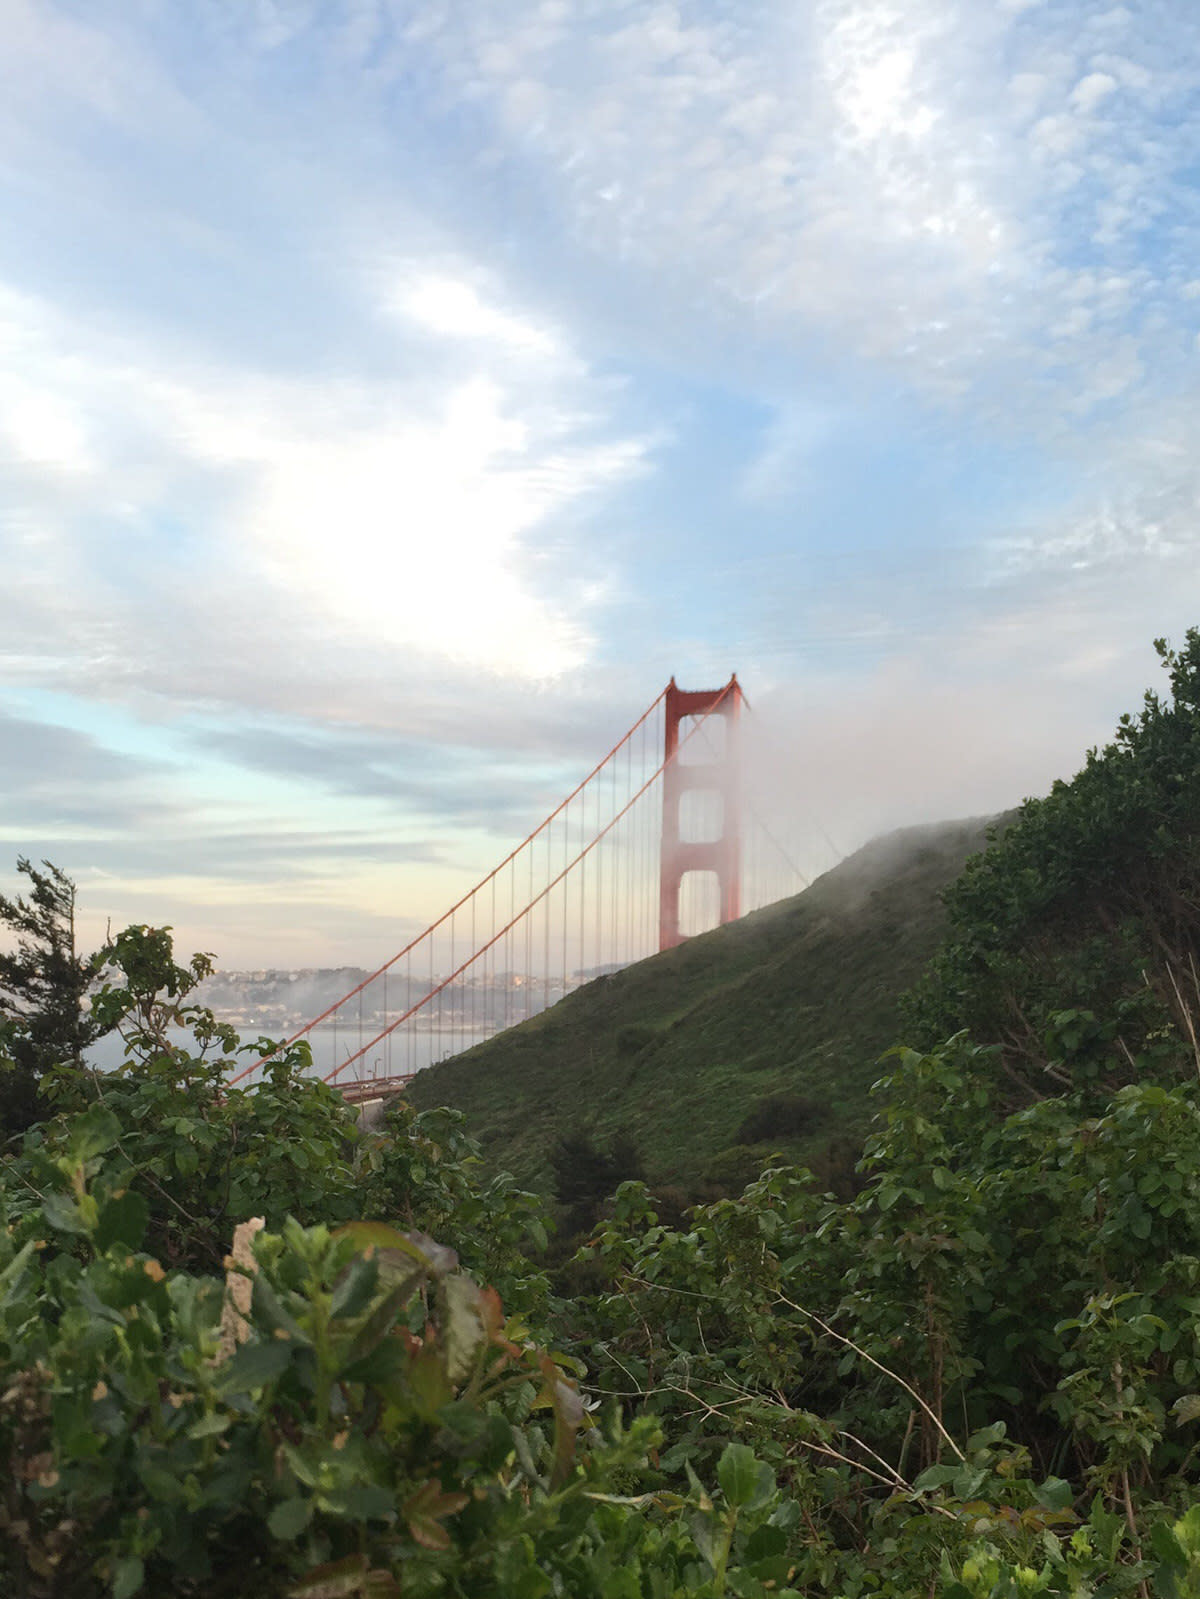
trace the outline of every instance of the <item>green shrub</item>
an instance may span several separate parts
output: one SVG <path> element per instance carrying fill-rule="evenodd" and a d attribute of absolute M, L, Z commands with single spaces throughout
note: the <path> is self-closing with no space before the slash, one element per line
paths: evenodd
<path fill-rule="evenodd" d="M 620 1027 L 615 1036 L 616 1053 L 622 1058 L 632 1058 L 640 1054 L 658 1039 L 660 1031 L 654 1026 L 649 1024 L 631 1023 Z"/>
<path fill-rule="evenodd" d="M 778 1091 L 759 1099 L 738 1127 L 735 1137 L 737 1144 L 750 1145 L 776 1139 L 792 1140 L 806 1137 L 828 1119 L 829 1108 L 821 1102 L 794 1092 Z"/>

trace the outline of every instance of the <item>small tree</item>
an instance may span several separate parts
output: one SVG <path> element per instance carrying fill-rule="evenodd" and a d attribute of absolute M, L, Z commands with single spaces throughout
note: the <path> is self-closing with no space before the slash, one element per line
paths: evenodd
<path fill-rule="evenodd" d="M 94 960 L 77 955 L 74 924 L 75 885 L 60 868 L 45 860 L 40 871 L 26 858 L 18 856 L 17 871 L 30 880 L 29 898 L 0 896 L 0 925 L 16 942 L 16 948 L 0 954 L 0 1043 L 12 1063 L 12 1071 L 4 1074 L 0 1102 L 0 1114 L 7 1132 L 18 1131 L 32 1119 L 33 1091 L 40 1076 L 53 1065 L 69 1061 L 80 1063 L 83 1050 L 107 1029 L 92 1018 L 83 1004 L 94 973 Z"/>
<path fill-rule="evenodd" d="M 568 1231 L 584 1230 L 594 1224 L 603 1202 L 626 1180 L 643 1178 L 644 1173 L 639 1152 L 627 1133 L 621 1132 L 614 1137 L 607 1151 L 599 1148 L 590 1132 L 577 1130 L 560 1138 L 549 1154 L 556 1196 L 566 1211 Z"/>

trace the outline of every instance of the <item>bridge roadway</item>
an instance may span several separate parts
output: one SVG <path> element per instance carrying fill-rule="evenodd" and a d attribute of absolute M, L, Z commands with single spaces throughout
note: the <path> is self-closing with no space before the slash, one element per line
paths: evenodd
<path fill-rule="evenodd" d="M 396 1076 L 373 1078 L 335 1085 L 345 1100 L 351 1104 L 361 1104 L 366 1101 L 393 1097 L 403 1092 L 416 1073 Z"/>

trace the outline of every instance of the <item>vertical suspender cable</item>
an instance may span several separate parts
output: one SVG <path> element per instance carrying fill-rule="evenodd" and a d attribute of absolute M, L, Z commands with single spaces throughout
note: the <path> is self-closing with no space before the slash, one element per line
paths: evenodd
<path fill-rule="evenodd" d="M 531 988 L 532 976 L 532 913 L 527 913 L 524 918 L 525 924 L 525 973 L 523 989 L 525 997 L 524 1015 L 527 1019 L 531 1013 L 532 992 Z M 532 842 L 529 846 L 529 897 L 527 903 L 532 906 L 534 899 L 534 852 Z"/>
<path fill-rule="evenodd" d="M 562 936 L 562 986 L 564 997 L 568 988 L 568 939 L 570 888 L 570 879 L 564 876 L 562 883 L 562 905 L 561 914 Z M 565 866 L 569 858 L 569 807 L 563 814 L 563 861 Z"/>
<path fill-rule="evenodd" d="M 586 871 L 585 863 L 582 859 L 579 863 L 579 966 L 581 981 L 586 981 L 587 964 L 585 954 Z M 587 822 L 586 789 L 581 796 L 580 848 L 585 844 L 587 836 Z"/>
<path fill-rule="evenodd" d="M 543 1009 L 548 1009 L 550 1005 L 550 951 L 551 901 L 549 897 L 545 904 L 543 914 L 543 947 L 542 954 L 543 976 Z M 552 879 L 550 830 L 548 828 L 546 842 L 546 877 L 547 883 Z"/>
<path fill-rule="evenodd" d="M 606 901 L 606 886 L 604 874 L 604 866 L 610 843 L 611 835 L 602 842 L 596 853 L 596 870 L 595 893 L 596 916 L 595 939 L 598 963 L 602 968 L 606 963 L 606 950 L 604 942 L 604 912 Z M 602 789 L 598 780 L 597 785 L 597 819 L 602 817 Z"/>

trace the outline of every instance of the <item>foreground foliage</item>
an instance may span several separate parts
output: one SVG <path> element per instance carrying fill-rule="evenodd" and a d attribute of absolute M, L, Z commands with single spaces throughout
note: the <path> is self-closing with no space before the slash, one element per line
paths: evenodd
<path fill-rule="evenodd" d="M 928 1057 L 904 1050 L 879 1089 L 889 1102 L 868 1152 L 869 1186 L 848 1204 L 820 1195 L 797 1169 L 769 1169 L 741 1198 L 695 1209 L 686 1230 L 661 1228 L 645 1187 L 626 1184 L 610 1221 L 580 1253 L 595 1286 L 574 1313 L 580 1348 L 598 1386 L 661 1418 L 673 1443 L 660 1464 L 705 1466 L 730 1438 L 755 1448 L 802 1507 L 808 1537 L 793 1580 L 812 1594 L 1008 1593 L 1003 1574 L 1025 1569 L 1023 1593 L 1133 1593 L 1160 1566 L 1167 1519 L 1183 1516 L 1197 1496 L 1197 1419 L 1200 1415 L 1200 1090 L 1148 1084 L 1120 1089 L 1103 1116 L 1087 1116 L 1060 1099 L 998 1122 L 981 1084 L 978 1051 L 962 1039 Z M 1185 1524 L 1200 1536 L 1200 1512 Z"/>
<path fill-rule="evenodd" d="M 708 1532 L 706 1562 L 675 1501 L 653 1520 L 607 1491 L 616 1472 L 639 1467 L 658 1434 L 648 1421 L 577 1454 L 584 1406 L 562 1363 L 534 1345 L 491 1290 L 481 1290 L 443 1246 L 375 1221 L 306 1229 L 289 1220 L 278 1234 L 242 1230 L 225 1281 L 169 1271 L 141 1248 L 149 1207 L 132 1188 L 115 1187 L 109 1157 L 120 1134 L 116 1116 L 99 1108 L 77 1116 L 58 1167 L 60 1178 L 6 1235 L 0 1248 L 0 1331 L 9 1367 L 0 1413 L 6 1487 L 0 1500 L 3 1565 L 12 1590 L 33 1596 L 156 1593 L 342 1595 L 618 1593 L 606 1581 L 647 1546 L 659 1573 L 675 1570 L 678 1593 L 719 1593 L 731 1542 L 765 1526 L 779 1496 L 743 1452 L 727 1452 L 718 1469 L 719 1500 L 698 1496 L 691 1508 Z"/>
<path fill-rule="evenodd" d="M 345 1104 L 284 1057 L 254 1094 L 221 1086 L 236 1042 L 199 1017 L 196 1054 L 165 1047 L 164 1002 L 176 1017 L 187 990 L 151 1003 L 166 946 L 141 932 L 130 940 L 130 978 L 106 1003 L 140 1017 L 130 1064 L 104 1079 L 68 1068 L 50 1086 L 63 1108 L 30 1131 L 0 1167 L 0 1571 L 10 1590 L 37 1599 L 136 1595 L 553 1595 L 624 1599 L 695 1595 L 964 1596 L 1200 1593 L 1200 1512 L 1193 1510 L 1200 1407 L 1200 1088 L 1144 1082 L 1119 1089 L 1100 1116 L 1066 1096 L 1000 1118 L 986 1086 L 986 1053 L 962 1037 L 938 1052 L 895 1054 L 861 1192 L 848 1202 L 819 1193 L 803 1170 L 770 1168 L 740 1196 L 693 1210 L 684 1227 L 661 1227 L 645 1184 L 627 1182 L 577 1262 L 573 1296 L 555 1298 L 534 1259 L 545 1240 L 535 1200 L 483 1171 L 454 1114 L 400 1112 L 383 1135 L 361 1135 Z M 435 1230 L 505 1291 L 483 1286 Z"/>
<path fill-rule="evenodd" d="M 724 1450 L 709 1480 L 671 1492 L 647 1466 L 662 1437 L 653 1417 L 593 1424 L 575 1380 L 579 1363 L 544 1347 L 547 1279 L 528 1259 L 547 1242 L 537 1203 L 505 1179 L 487 1178 L 455 1112 L 395 1112 L 384 1135 L 364 1136 L 341 1098 L 306 1075 L 306 1051 L 272 1059 L 264 1085 L 247 1094 L 223 1086 L 239 1042 L 186 1000 L 197 972 L 175 966 L 163 931 L 132 928 L 115 946 L 114 977 L 95 1003 L 126 1028 L 131 1057 L 122 1071 L 103 1077 L 72 1066 L 52 1075 L 46 1094 L 61 1107 L 10 1148 L 0 1173 L 0 1568 L 6 1590 L 34 1599 L 263 1593 L 322 1599 L 354 1594 L 697 1595 L 784 1593 L 791 1508 L 745 1447 Z M 170 1045 L 167 1030 L 186 1018 L 195 1027 L 195 1053 Z M 464 1259 L 504 1288 L 517 1310 L 462 1268 Z"/>

